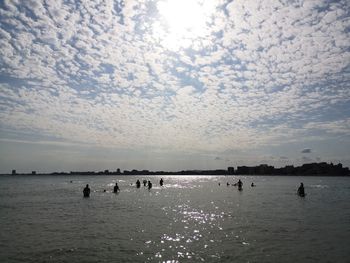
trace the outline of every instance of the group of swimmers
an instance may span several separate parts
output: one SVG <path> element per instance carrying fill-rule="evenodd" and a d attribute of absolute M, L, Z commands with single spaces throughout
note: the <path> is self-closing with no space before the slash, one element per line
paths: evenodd
<path fill-rule="evenodd" d="M 143 185 L 144 187 L 148 186 L 148 189 L 151 189 L 152 187 L 152 182 L 150 180 L 146 181 L 148 180 L 143 180 Z M 136 182 L 136 187 L 139 188 L 141 187 L 141 183 L 138 179 Z M 159 182 L 160 186 L 163 186 L 164 182 L 163 178 L 161 178 Z"/>
<path fill-rule="evenodd" d="M 243 183 L 239 178 L 239 181 L 231 185 L 236 186 L 237 186 L 239 191 L 243 190 Z M 251 185 L 251 187 L 254 187 L 255 186 L 253 182 Z M 225 184 L 228 186 L 231 184 L 228 182 Z M 220 186 L 220 183 L 217 184 Z"/>
<path fill-rule="evenodd" d="M 83 196 L 85 197 L 89 197 L 90 195 L 90 191 L 89 184 L 87 184 L 85 188 L 83 190 Z M 143 184 L 145 188 L 147 186 L 149 190 L 152 188 L 152 182 L 149 180 L 143 180 Z M 115 193 L 118 193 L 120 190 L 118 183 L 116 183 L 113 189 L 114 194 Z M 141 183 L 140 180 L 137 180 L 136 183 L 136 188 L 140 188 L 141 187 Z M 159 182 L 160 186 L 162 186 L 164 185 L 164 181 L 162 177 Z M 106 192 L 106 190 L 103 191 Z"/>
<path fill-rule="evenodd" d="M 305 191 L 303 183 L 301 183 L 297 191 L 297 194 L 301 197 L 305 197 Z M 235 183 L 231 184 L 234 186 L 238 186 L 238 190 L 241 191 L 243 190 L 243 184 L 241 180 L 239 178 L 239 181 Z M 251 186 L 252 187 L 256 187 L 256 186 L 252 181 Z M 225 184 L 228 186 L 230 186 L 230 183 L 228 182 Z M 220 186 L 220 183 L 217 184 Z"/>
<path fill-rule="evenodd" d="M 305 191 L 303 183 L 301 183 L 297 191 L 297 194 L 301 197 L 305 197 Z M 90 189 L 88 183 L 84 189 L 83 188 L 83 193 L 84 197 L 89 197 L 90 195 Z M 239 191 L 242 191 L 243 189 L 243 183 L 240 179 L 235 183 L 231 185 L 236 186 L 237 186 Z M 143 180 L 143 184 L 145 188 L 147 184 L 149 191 L 152 187 L 152 184 L 150 180 Z M 120 190 L 118 183 L 116 183 L 113 190 L 114 193 L 118 193 Z M 136 187 L 139 188 L 141 187 L 141 183 L 138 179 L 136 182 Z M 163 178 L 161 178 L 159 182 L 160 186 L 163 186 L 164 182 Z M 251 187 L 255 187 L 256 186 L 252 181 L 251 186 Z M 231 184 L 227 182 L 227 186 L 229 186 Z M 217 184 L 220 186 L 220 183 Z M 106 190 L 103 191 L 106 192 Z"/>

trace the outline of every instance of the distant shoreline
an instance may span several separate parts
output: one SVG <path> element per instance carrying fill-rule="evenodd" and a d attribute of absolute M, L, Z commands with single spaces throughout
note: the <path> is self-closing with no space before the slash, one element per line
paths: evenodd
<path fill-rule="evenodd" d="M 10 175 L 14 176 L 19 175 L 39 175 L 44 176 L 46 175 L 57 176 L 61 175 L 66 176 L 98 176 L 102 175 L 113 176 L 128 176 L 132 175 L 153 176 L 163 176 L 172 175 L 187 176 L 191 175 L 196 176 L 242 176 L 246 175 L 253 176 L 350 176 L 350 172 L 348 167 L 344 167 L 341 163 L 335 165 L 332 163 L 320 162 L 322 163 L 310 163 L 295 167 L 291 165 L 279 168 L 265 164 L 261 164 L 257 166 L 237 166 L 237 170 L 233 167 L 229 167 L 226 169 L 202 170 L 193 170 L 169 171 L 160 171 L 138 170 L 134 169 L 130 171 L 128 170 L 121 171 L 119 168 L 115 171 L 103 170 L 105 171 L 77 171 L 63 172 L 41 173 L 34 171 L 30 173 L 18 173 L 13 169 L 11 174 L 1 174 L 4 175 Z"/>
<path fill-rule="evenodd" d="M 176 173 L 168 174 L 127 174 L 129 175 L 121 174 L 68 174 L 70 173 L 64 174 L 54 174 L 44 173 L 42 174 L 18 174 L 14 175 L 10 174 L 0 174 L 0 176 L 17 177 L 25 176 L 25 177 L 58 176 L 68 176 L 72 177 L 85 176 L 89 177 L 92 176 L 108 176 L 112 177 L 115 176 L 119 177 L 126 176 L 126 177 L 130 176 L 149 176 L 153 177 L 158 176 L 165 176 L 163 177 L 170 176 L 221 176 L 226 177 L 249 176 L 256 177 L 267 176 L 272 177 L 276 176 L 289 177 L 350 177 L 350 175 L 324 174 L 268 174 L 232 174 L 228 175 L 212 174 L 174 174 Z"/>

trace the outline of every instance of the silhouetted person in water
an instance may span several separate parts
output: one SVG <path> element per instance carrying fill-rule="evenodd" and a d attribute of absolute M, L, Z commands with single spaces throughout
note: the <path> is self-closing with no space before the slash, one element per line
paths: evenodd
<path fill-rule="evenodd" d="M 150 190 L 152 188 L 152 184 L 151 181 L 148 181 L 148 189 Z"/>
<path fill-rule="evenodd" d="M 120 191 L 118 184 L 117 182 L 114 187 L 114 191 L 112 192 L 117 193 Z"/>
<path fill-rule="evenodd" d="M 163 178 L 161 178 L 159 184 L 160 182 L 160 186 L 163 186 L 164 180 L 163 182 Z"/>
<path fill-rule="evenodd" d="M 138 179 L 136 182 L 136 187 L 139 188 L 140 188 L 141 183 L 140 182 Z"/>
<path fill-rule="evenodd" d="M 229 186 L 231 184 L 227 182 L 227 186 Z"/>
<path fill-rule="evenodd" d="M 143 180 L 143 182 L 144 188 L 147 184 L 147 180 Z"/>
<path fill-rule="evenodd" d="M 301 183 L 297 191 L 297 194 L 302 197 L 306 196 L 305 195 L 305 192 L 303 183 Z"/>
<path fill-rule="evenodd" d="M 243 184 L 241 180 L 239 178 L 238 184 L 237 182 L 238 190 L 242 190 L 242 188 Z"/>
<path fill-rule="evenodd" d="M 84 189 L 83 188 L 83 193 L 84 197 L 89 197 L 90 195 L 90 189 L 88 183 Z"/>
<path fill-rule="evenodd" d="M 252 181 L 251 186 L 251 187 L 255 187 L 255 185 Z"/>

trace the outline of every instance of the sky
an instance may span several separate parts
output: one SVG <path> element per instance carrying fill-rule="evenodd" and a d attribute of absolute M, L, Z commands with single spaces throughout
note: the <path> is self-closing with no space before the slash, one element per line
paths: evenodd
<path fill-rule="evenodd" d="M 350 165 L 350 2 L 346 0 L 335 1 L 237 0 L 230 1 L 178 0 L 127 0 L 78 1 L 74 0 L 5 0 L 0 2 L 0 173 L 8 173 L 14 168 L 18 172 L 89 171 L 125 169 L 173 170 L 192 169 L 225 169 L 229 166 L 269 164 L 277 167 L 324 161 Z"/>

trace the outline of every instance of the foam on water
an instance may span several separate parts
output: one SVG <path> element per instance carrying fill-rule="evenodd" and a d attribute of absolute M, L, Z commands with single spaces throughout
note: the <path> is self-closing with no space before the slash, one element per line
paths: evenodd
<path fill-rule="evenodd" d="M 0 244 L 0 262 L 203 262 L 296 262 L 349 262 L 350 254 L 346 244 L 350 238 L 349 224 L 350 220 L 349 192 L 350 178 L 314 177 L 240 177 L 244 184 L 242 192 L 232 185 L 239 177 L 195 176 L 172 176 L 164 177 L 165 187 L 158 186 L 160 177 L 131 176 L 125 177 L 100 176 L 50 177 L 30 176 L 24 177 L 0 177 L 0 223 L 1 227 Z M 136 190 L 135 183 L 137 179 L 151 180 L 154 186 L 150 191 L 145 187 Z M 296 195 L 296 190 L 301 180 L 306 185 L 307 198 L 301 198 Z M 90 198 L 82 198 L 82 190 L 85 184 L 89 184 L 92 191 Z M 117 195 L 111 191 L 117 181 L 121 191 Z M 249 187 L 253 180 L 257 187 Z"/>

